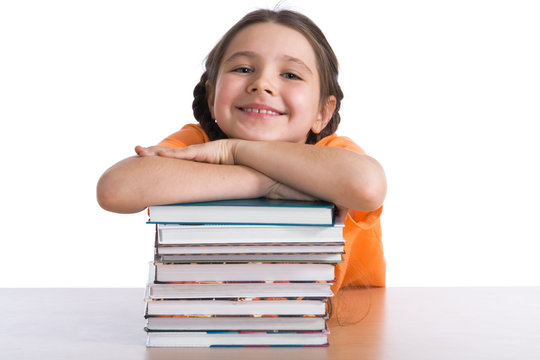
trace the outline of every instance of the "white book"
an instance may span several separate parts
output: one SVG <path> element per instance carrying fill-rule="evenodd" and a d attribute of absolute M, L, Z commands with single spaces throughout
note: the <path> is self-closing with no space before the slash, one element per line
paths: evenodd
<path fill-rule="evenodd" d="M 219 315 L 254 315 L 258 316 L 279 315 L 290 315 L 299 316 L 303 315 L 316 316 L 326 315 L 326 300 L 251 300 L 247 299 L 237 300 L 158 300 L 146 299 L 146 315 L 150 316 L 161 315 L 204 315 L 208 316 Z"/>
<path fill-rule="evenodd" d="M 157 234 L 157 242 L 159 245 L 168 244 L 232 244 L 304 243 L 343 243 L 343 223 L 336 219 L 334 226 L 287 226 L 265 225 L 192 225 L 170 224 L 157 224 L 156 230 Z"/>
<path fill-rule="evenodd" d="M 340 254 L 344 252 L 344 245 L 324 245 L 308 246 L 300 245 L 296 246 L 292 245 L 262 246 L 243 245 L 241 246 L 160 246 L 156 247 L 156 253 L 159 255 L 174 254 L 172 255 L 189 254 L 243 254 L 254 253 L 258 254 L 267 253 L 331 253 Z"/>
<path fill-rule="evenodd" d="M 182 264 L 155 262 L 155 282 L 190 282 L 205 281 L 209 282 L 222 281 L 235 281 L 239 282 L 262 281 L 334 281 L 334 264 L 299 263 L 248 263 L 218 264 L 199 264 L 195 263 L 187 264 Z"/>
<path fill-rule="evenodd" d="M 228 346 L 328 346 L 328 332 L 324 331 L 320 332 L 262 332 L 258 333 L 226 332 L 157 332 L 147 332 L 147 347 L 205 347 Z"/>
<path fill-rule="evenodd" d="M 236 317 L 232 316 L 222 317 L 186 317 L 170 316 L 166 317 L 161 316 L 157 317 L 147 317 L 146 326 L 150 330 L 219 330 L 223 331 L 230 330 L 238 330 L 247 331 L 251 330 L 274 331 L 321 331 L 326 329 L 326 321 L 325 317 L 295 317 L 291 316 L 283 317 L 248 317 L 242 316 Z"/>
<path fill-rule="evenodd" d="M 284 261 L 305 262 L 330 263 L 335 263 L 342 262 L 342 254 L 326 254 L 321 254 L 240 254 L 198 255 L 165 255 L 159 256 L 159 260 L 167 262 L 188 263 L 194 262 L 205 263 L 228 262 L 228 263 L 239 262 L 280 262 Z"/>

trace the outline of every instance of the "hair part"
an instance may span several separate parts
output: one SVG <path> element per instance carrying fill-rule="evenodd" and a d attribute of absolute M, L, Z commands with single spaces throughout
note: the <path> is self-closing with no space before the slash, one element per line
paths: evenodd
<path fill-rule="evenodd" d="M 320 104 L 321 110 L 330 96 L 334 96 L 336 100 L 336 105 L 332 116 L 326 127 L 318 133 L 314 133 L 310 130 L 307 135 L 306 144 L 313 144 L 336 131 L 340 121 L 339 109 L 343 94 L 338 81 L 338 62 L 336 56 L 326 38 L 317 25 L 305 15 L 289 10 L 281 10 L 277 11 L 262 9 L 247 14 L 228 31 L 215 46 L 208 55 L 205 64 L 206 71 L 202 75 L 199 82 L 194 89 L 194 99 L 192 105 L 194 116 L 211 140 L 227 138 L 226 134 L 221 130 L 212 117 L 208 104 L 206 89 L 207 81 L 213 86 L 216 84 L 220 66 L 229 45 L 236 34 L 248 26 L 261 23 L 274 23 L 286 26 L 299 32 L 307 39 L 314 51 L 317 61 L 317 68 L 320 79 Z"/>

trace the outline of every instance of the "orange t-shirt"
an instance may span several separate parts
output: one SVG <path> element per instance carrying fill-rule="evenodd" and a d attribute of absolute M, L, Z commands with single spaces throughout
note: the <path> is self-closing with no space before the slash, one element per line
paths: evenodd
<path fill-rule="evenodd" d="M 354 286 L 385 286 L 385 275 L 386 265 L 383 252 L 380 218 L 382 211 L 382 205 L 379 209 L 369 212 L 363 212 L 350 209 L 344 224 L 343 234 L 345 241 L 345 247 L 344 262 L 337 265 L 335 274 L 337 279 L 331 288 L 335 294 L 341 287 Z M 210 141 L 203 129 L 197 124 L 188 124 L 162 141 L 157 145 L 175 148 L 204 143 Z M 360 153 L 365 152 L 349 138 L 333 134 L 322 139 L 314 145 L 319 146 L 331 146 L 345 148 Z"/>

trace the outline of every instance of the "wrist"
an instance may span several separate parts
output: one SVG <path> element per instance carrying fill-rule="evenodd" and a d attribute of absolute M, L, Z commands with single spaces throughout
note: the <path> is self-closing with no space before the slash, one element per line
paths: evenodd
<path fill-rule="evenodd" d="M 243 149 L 249 141 L 245 140 L 238 139 L 229 140 L 231 141 L 231 152 L 233 160 L 233 164 L 240 165 L 242 165 L 241 158 L 241 154 L 244 150 Z"/>

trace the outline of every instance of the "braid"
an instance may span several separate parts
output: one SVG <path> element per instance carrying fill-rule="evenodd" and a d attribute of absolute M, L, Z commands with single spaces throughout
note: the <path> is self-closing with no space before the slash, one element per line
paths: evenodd
<path fill-rule="evenodd" d="M 195 118 L 200 124 L 202 128 L 208 136 L 211 141 L 214 140 L 228 138 L 217 125 L 211 115 L 206 94 L 206 83 L 208 79 L 207 72 L 204 72 L 199 82 L 195 87 L 193 92 L 194 98 L 192 105 L 193 113 Z"/>

